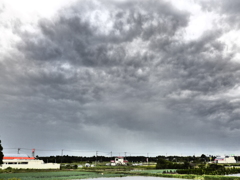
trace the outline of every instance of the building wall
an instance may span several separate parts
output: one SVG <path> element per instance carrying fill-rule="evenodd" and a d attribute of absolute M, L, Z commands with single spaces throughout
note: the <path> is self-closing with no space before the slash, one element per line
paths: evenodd
<path fill-rule="evenodd" d="M 124 163 L 124 159 L 122 158 L 115 158 L 115 163 L 118 163 L 123 164 Z"/>
<path fill-rule="evenodd" d="M 234 157 L 222 157 L 220 158 L 216 158 L 215 161 L 217 163 L 236 163 L 236 161 Z M 220 160 L 219 161 L 219 159 L 220 159 Z"/>
<path fill-rule="evenodd" d="M 14 159 L 12 160 L 3 160 L 3 163 L 1 167 L 0 167 L 1 169 L 5 169 L 9 167 L 17 169 L 60 169 L 60 164 L 52 163 L 45 163 L 41 160 L 25 160 L 21 159 L 21 160 Z"/>

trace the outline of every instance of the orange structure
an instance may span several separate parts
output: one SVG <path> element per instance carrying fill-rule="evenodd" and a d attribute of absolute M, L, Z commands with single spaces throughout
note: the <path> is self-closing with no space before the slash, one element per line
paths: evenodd
<path fill-rule="evenodd" d="M 44 161 L 42 160 L 36 159 L 33 157 L 28 157 L 27 155 L 21 154 L 12 154 L 10 155 L 5 155 L 3 158 L 3 163 L 4 164 L 0 165 L 0 169 L 5 169 L 9 167 L 16 169 L 60 169 L 60 164 L 54 163 L 44 163 Z"/>
<path fill-rule="evenodd" d="M 36 158 L 32 157 L 22 157 L 18 156 L 20 157 L 16 156 L 10 156 L 6 157 L 3 157 L 3 160 L 18 159 L 30 160 L 34 160 Z"/>

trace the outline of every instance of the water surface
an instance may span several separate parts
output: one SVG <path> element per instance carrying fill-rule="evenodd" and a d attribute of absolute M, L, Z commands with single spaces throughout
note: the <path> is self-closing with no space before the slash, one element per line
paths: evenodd
<path fill-rule="evenodd" d="M 146 176 L 128 176 L 126 177 L 118 177 L 102 178 L 91 178 L 91 179 L 92 180 L 183 180 L 185 179 L 173 178 L 158 177 Z M 90 180 L 90 179 L 81 179 L 82 180 Z"/>
<path fill-rule="evenodd" d="M 240 174 L 239 173 L 237 174 L 230 174 L 225 176 L 238 176 L 239 178 Z"/>

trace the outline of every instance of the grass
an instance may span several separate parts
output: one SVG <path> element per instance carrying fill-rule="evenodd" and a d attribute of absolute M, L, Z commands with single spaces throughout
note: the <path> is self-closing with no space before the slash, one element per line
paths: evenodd
<path fill-rule="evenodd" d="M 120 177 L 128 175 L 129 176 L 153 176 L 157 177 L 176 178 L 188 179 L 205 180 L 240 180 L 240 177 L 229 176 L 219 175 L 204 175 L 182 174 L 168 174 L 162 172 L 175 172 L 175 169 L 154 169 L 150 167 L 138 166 L 99 166 L 101 167 L 82 168 L 75 170 L 57 170 L 53 171 L 39 170 L 14 170 L 14 169 L 10 172 L 6 171 L 6 172 L 2 171 L 0 174 L 0 180 L 59 180 L 82 179 L 86 179 L 104 177 Z"/>
<path fill-rule="evenodd" d="M 154 170 L 133 170 L 130 172 L 136 172 L 145 173 L 156 174 L 161 173 L 162 174 L 164 172 L 176 172 L 176 169 L 156 169 Z"/>
<path fill-rule="evenodd" d="M 206 180 L 240 180 L 240 177 L 229 176 L 219 175 L 203 175 L 185 174 L 164 174 L 159 171 L 166 171 L 165 168 L 164 170 L 152 171 L 143 171 L 133 172 L 127 173 L 131 175 L 146 176 L 164 177 L 171 178 L 176 178 L 189 179 Z"/>
<path fill-rule="evenodd" d="M 120 174 L 103 174 L 94 172 L 90 172 L 72 171 L 60 171 L 58 172 L 38 172 L 20 173 L 1 173 L 0 176 L 0 180 L 7 180 L 11 178 L 16 178 L 22 180 L 60 180 L 79 179 L 91 178 L 106 177 L 121 177 L 124 175 Z"/>

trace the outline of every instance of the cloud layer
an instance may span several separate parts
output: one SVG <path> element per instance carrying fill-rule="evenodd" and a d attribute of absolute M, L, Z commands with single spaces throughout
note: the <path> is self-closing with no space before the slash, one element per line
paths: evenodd
<path fill-rule="evenodd" d="M 78 1 L 71 5 L 58 11 L 56 15 L 50 18 L 41 18 L 35 23 L 26 23 L 17 18 L 1 22 L 0 27 L 11 34 L 12 40 L 0 46 L 5 50 L 0 52 L 0 91 L 1 101 L 0 105 L 1 135 L 3 146 L 9 147 L 29 147 L 51 149 L 71 149 L 95 151 L 145 153 L 168 154 L 221 153 L 238 152 L 236 146 L 240 129 L 239 88 L 240 67 L 238 57 L 239 46 L 234 42 L 228 42 L 223 38 L 233 31 L 239 31 L 237 1 L 212 2 L 216 6 L 210 6 L 204 1 L 199 1 L 198 5 L 203 13 L 213 12 L 219 19 L 215 19 L 216 26 L 212 29 L 204 31 L 200 37 L 190 40 L 185 38 L 186 30 L 193 15 L 190 11 L 180 10 L 168 1 L 153 1 Z M 5 8 L 0 9 L 0 16 L 4 16 Z"/>

